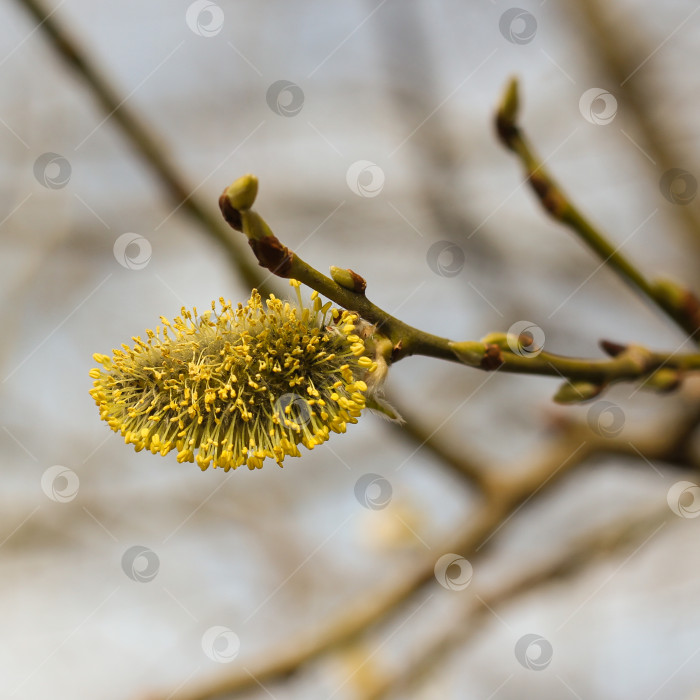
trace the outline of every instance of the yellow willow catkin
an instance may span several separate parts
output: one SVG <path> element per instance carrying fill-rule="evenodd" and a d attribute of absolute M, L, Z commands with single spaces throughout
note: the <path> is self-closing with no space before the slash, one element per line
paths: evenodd
<path fill-rule="evenodd" d="M 100 366 L 89 373 L 95 381 L 91 394 L 99 408 L 101 418 L 138 450 L 146 449 L 164 455 L 176 448 L 178 462 L 195 461 L 204 470 L 211 464 L 226 470 L 246 464 L 250 469 L 261 468 L 266 457 L 274 459 L 281 466 L 286 455 L 299 456 L 298 444 L 311 449 L 328 439 L 330 432 L 345 432 L 348 423 L 356 423 L 366 401 L 369 376 L 378 368 L 357 332 L 358 314 L 331 308 L 330 301 L 323 306 L 316 292 L 312 293 L 313 307 L 303 307 L 298 282 L 292 279 L 299 301 L 299 306 L 270 296 L 264 303 L 256 289 L 245 306 L 220 299 L 220 310 L 213 301 L 211 311 L 198 315 L 183 308 L 180 316 L 171 322 L 161 316 L 162 328 L 147 332 L 147 341 L 134 337 L 135 346 L 113 351 L 113 356 L 93 355 Z"/>

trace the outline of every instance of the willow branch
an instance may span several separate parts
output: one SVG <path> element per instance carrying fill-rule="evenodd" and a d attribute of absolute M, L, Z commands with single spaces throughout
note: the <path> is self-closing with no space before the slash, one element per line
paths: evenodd
<path fill-rule="evenodd" d="M 419 330 L 390 315 L 367 298 L 365 280 L 354 271 L 331 267 L 331 278 L 319 272 L 283 244 L 275 235 L 265 221 L 252 207 L 257 196 L 258 182 L 254 176 L 247 175 L 240 178 L 224 191 L 220 199 L 220 206 L 224 217 L 233 228 L 244 233 L 260 265 L 281 277 L 297 279 L 343 307 L 357 312 L 363 318 L 375 324 L 379 332 L 387 338 L 386 359 L 393 363 L 410 355 L 422 355 L 460 363 L 484 370 L 499 370 L 513 373 L 558 376 L 568 381 L 555 398 L 563 403 L 590 399 L 613 382 L 647 379 L 655 389 L 675 388 L 680 379 L 680 373 L 700 369 L 700 354 L 684 354 L 653 352 L 637 345 L 621 346 L 605 342 L 604 349 L 614 356 L 608 359 L 589 359 L 560 356 L 529 345 L 526 338 L 502 333 L 490 334 L 480 341 L 457 342 Z M 664 374 L 652 379 L 656 372 L 663 368 Z"/>
<path fill-rule="evenodd" d="M 518 123 L 519 101 L 517 80 L 512 79 L 506 89 L 496 116 L 496 129 L 501 142 L 519 158 L 523 166 L 528 182 L 544 210 L 553 218 L 569 228 L 607 265 L 632 287 L 653 303 L 692 337 L 700 331 L 700 301 L 692 292 L 673 282 L 666 280 L 650 281 L 643 274 L 609 239 L 580 212 L 546 169 L 540 157 L 536 154 Z"/>
<path fill-rule="evenodd" d="M 157 142 L 149 133 L 147 128 L 127 105 L 103 75 L 95 69 L 91 60 L 66 31 L 46 11 L 39 0 L 18 0 L 37 21 L 59 55 L 68 62 L 83 80 L 107 114 L 111 114 L 115 122 L 135 150 L 155 174 L 172 201 L 194 217 L 201 225 L 201 231 L 222 246 L 233 270 L 251 287 L 257 287 L 263 295 L 271 291 L 267 285 L 263 284 L 261 276 L 254 265 L 250 264 L 244 250 L 233 238 L 229 229 L 194 192 L 188 195 L 185 180 Z M 437 454 L 447 466 L 471 481 L 476 481 L 470 474 L 477 474 L 476 468 L 467 471 L 463 460 L 456 461 L 446 454 L 440 454 L 440 449 L 413 424 L 405 424 L 401 434 L 417 444 L 427 447 Z M 398 412 L 403 415 L 407 412 L 395 401 Z"/>
<path fill-rule="evenodd" d="M 156 176 L 172 203 L 191 215 L 201 226 L 203 231 L 223 247 L 232 266 L 248 286 L 257 288 L 264 294 L 261 276 L 255 266 L 248 263 L 243 250 L 231 236 L 230 232 L 217 215 L 191 188 L 150 133 L 148 128 L 122 98 L 106 77 L 95 68 L 92 60 L 39 0 L 17 0 L 34 17 L 39 27 L 56 51 L 83 80 L 103 110 L 119 128 L 133 148 Z"/>

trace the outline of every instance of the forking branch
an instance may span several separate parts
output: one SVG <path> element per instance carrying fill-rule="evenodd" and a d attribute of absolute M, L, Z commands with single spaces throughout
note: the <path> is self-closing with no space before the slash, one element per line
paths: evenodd
<path fill-rule="evenodd" d="M 700 329 L 700 301 L 694 293 L 673 281 L 663 279 L 650 281 L 608 238 L 581 213 L 546 169 L 543 162 L 533 149 L 518 123 L 520 101 L 517 79 L 511 79 L 506 88 L 496 115 L 496 131 L 502 143 L 520 159 L 528 182 L 544 210 L 553 218 L 569 228 L 610 268 L 639 293 L 653 303 L 689 335 L 694 338 Z"/>
<path fill-rule="evenodd" d="M 611 358 L 603 359 L 568 357 L 542 351 L 530 333 L 491 333 L 478 341 L 455 341 L 419 330 L 390 315 L 367 298 L 365 280 L 354 271 L 336 267 L 330 269 L 331 277 L 326 276 L 303 260 L 279 240 L 259 213 L 252 209 L 258 190 L 257 177 L 245 174 L 226 189 L 219 201 L 223 216 L 234 229 L 244 233 L 260 265 L 279 277 L 296 279 L 343 307 L 356 312 L 364 319 L 374 324 L 384 340 L 379 349 L 388 364 L 412 355 L 423 355 L 459 363 L 482 370 L 557 376 L 567 380 L 554 397 L 563 404 L 584 401 L 599 395 L 603 389 L 615 382 L 641 380 L 650 388 L 663 391 L 677 388 L 685 372 L 700 369 L 700 353 L 654 352 L 640 345 L 619 345 L 605 340 L 600 345 Z M 678 297 L 654 291 L 663 288 L 646 282 L 642 275 L 585 221 L 536 162 L 514 123 L 517 99 L 515 83 L 511 83 L 498 115 L 499 133 L 507 133 L 508 142 L 531 166 L 530 181 L 537 175 L 535 188 L 550 211 L 563 221 L 584 232 L 591 245 L 618 272 L 656 302 L 678 323 L 688 330 L 695 321 L 688 306 L 674 301 Z M 695 297 L 679 287 L 686 300 Z"/>

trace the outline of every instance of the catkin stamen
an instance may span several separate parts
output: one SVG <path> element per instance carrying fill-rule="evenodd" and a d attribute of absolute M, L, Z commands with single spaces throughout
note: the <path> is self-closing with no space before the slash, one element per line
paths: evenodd
<path fill-rule="evenodd" d="M 298 444 L 311 449 L 327 440 L 331 432 L 345 432 L 348 423 L 355 423 L 365 405 L 368 374 L 376 368 L 356 330 L 357 314 L 332 308 L 313 295 L 311 308 L 303 306 L 298 282 L 291 281 L 297 292 L 299 307 L 271 296 L 264 303 L 256 289 L 247 304 L 234 307 L 222 298 L 202 315 L 183 309 L 180 316 L 171 321 L 161 317 L 162 327 L 146 331 L 147 341 L 134 337 L 135 346 L 113 351 L 112 357 L 96 353 L 93 358 L 102 366 L 89 372 L 95 383 L 91 393 L 100 411 L 100 417 L 138 451 L 144 449 L 163 455 L 177 449 L 177 462 L 196 462 L 204 470 L 210 465 L 228 470 L 246 464 L 250 469 L 261 468 L 266 458 L 274 459 L 281 467 L 285 456 L 299 456 Z"/>

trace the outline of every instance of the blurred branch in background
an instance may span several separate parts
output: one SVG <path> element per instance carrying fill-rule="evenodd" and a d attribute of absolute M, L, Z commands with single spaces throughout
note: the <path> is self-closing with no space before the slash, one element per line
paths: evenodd
<path fill-rule="evenodd" d="M 614 92 L 626 108 L 626 112 L 636 121 L 642 138 L 642 152 L 662 174 L 679 167 L 685 158 L 670 146 L 669 132 L 674 129 L 674 124 L 664 123 L 663 132 L 656 124 L 652 115 L 652 107 L 662 100 L 645 77 L 643 68 L 670 36 L 652 47 L 652 42 L 642 40 L 639 36 L 637 23 L 633 32 L 619 31 L 619 21 L 613 22 L 612 13 L 621 13 L 620 6 L 597 0 L 583 0 L 578 3 L 565 4 L 567 11 L 576 15 L 572 18 L 578 27 L 578 13 L 582 13 L 585 20 L 584 26 L 588 31 L 591 49 L 588 53 L 598 63 L 603 74 L 615 84 Z M 674 207 L 673 212 L 678 223 L 685 234 L 686 241 L 693 249 L 696 256 L 700 256 L 700 214 L 697 199 L 683 206 Z M 639 9 L 631 6 L 625 11 L 634 12 Z M 687 18 L 693 16 L 694 10 Z M 683 27 L 684 22 L 676 28 Z"/>
<path fill-rule="evenodd" d="M 463 247 L 483 265 L 498 269 L 502 263 L 500 251 L 493 244 L 489 235 L 469 236 L 478 227 L 464 210 L 464 195 L 459 186 L 462 164 L 448 125 L 440 110 L 447 99 L 438 93 L 440 82 L 426 34 L 426 23 L 421 17 L 422 4 L 410 1 L 394 5 L 390 3 L 378 13 L 372 25 L 377 31 L 377 48 L 384 66 L 386 91 L 395 108 L 397 119 L 405 125 L 408 135 L 392 152 L 391 157 L 405 146 L 416 162 L 411 172 L 416 181 L 413 189 L 417 200 L 422 200 L 432 220 L 432 228 L 440 237 L 449 239 Z M 449 96 L 451 96 L 468 81 L 472 71 Z"/>
<path fill-rule="evenodd" d="M 468 518 L 468 525 L 449 540 L 435 543 L 434 548 L 443 552 L 455 552 L 473 562 L 484 552 L 487 544 L 519 509 L 527 505 L 530 509 L 561 480 L 575 470 L 604 455 L 623 455 L 644 464 L 655 461 L 688 468 L 691 438 L 700 420 L 700 405 L 695 404 L 680 416 L 676 416 L 658 430 L 640 429 L 635 437 L 614 438 L 595 435 L 586 427 L 571 423 L 566 426 L 541 454 L 521 460 L 501 473 L 489 472 L 481 505 Z M 329 652 L 343 654 L 366 633 L 391 619 L 403 605 L 431 585 L 435 585 L 435 555 L 431 554 L 394 588 L 366 593 L 349 605 L 324 629 L 297 636 L 240 667 L 209 681 L 199 682 L 191 689 L 160 697 L 174 697 L 178 700 L 208 700 L 245 691 L 262 683 L 280 681 Z M 568 569 L 579 555 L 575 549 L 571 555 L 504 587 L 493 595 L 495 604 L 550 581 Z M 587 549 L 603 536 L 597 532 L 582 549 L 583 564 L 588 560 Z M 391 690 L 391 682 L 381 683 L 376 692 L 380 694 Z M 642 523 L 630 523 L 630 530 L 643 529 Z M 451 647 L 452 632 L 448 632 L 445 650 Z"/>
<path fill-rule="evenodd" d="M 465 446 L 463 436 L 458 450 L 448 448 L 442 435 L 438 436 L 442 425 L 432 428 L 426 424 L 425 418 L 416 414 L 411 409 L 402 406 L 400 412 L 406 423 L 392 422 L 388 424 L 392 431 L 400 435 L 409 427 L 413 438 L 419 446 L 438 458 L 442 465 L 464 477 L 481 491 L 485 488 L 489 466 L 484 456 L 477 454 L 472 446 Z M 389 403 L 394 406 L 398 405 L 396 399 L 389 395 Z"/>
<path fill-rule="evenodd" d="M 693 440 L 700 417 L 700 406 L 690 402 L 680 414 L 661 426 L 658 414 L 652 427 L 640 429 L 637 435 L 613 438 L 595 434 L 586 426 L 566 422 L 548 446 L 504 469 L 472 456 L 472 450 L 464 443 L 459 451 L 447 449 L 436 433 L 402 407 L 398 408 L 410 421 L 400 432 L 419 448 L 424 447 L 481 492 L 481 501 L 475 512 L 465 514 L 466 526 L 433 546 L 443 551 L 454 551 L 476 560 L 487 544 L 522 506 L 532 507 L 570 472 L 604 455 L 621 455 L 643 466 L 648 460 L 697 469 Z M 423 130 L 420 118 L 436 119 L 438 112 L 428 113 L 440 101 L 433 91 L 428 100 L 422 99 L 421 89 L 435 83 L 415 6 L 394 9 L 382 20 L 383 42 L 392 98 L 409 128 L 416 128 L 415 148 L 431 166 L 423 171 L 419 167 L 420 186 L 437 230 L 460 240 L 472 227 L 452 192 L 458 167 L 448 139 L 439 137 L 443 127 Z M 266 652 L 257 660 L 227 670 L 219 679 L 207 679 L 191 690 L 172 693 L 167 697 L 202 699 L 258 687 L 261 681 L 283 679 L 330 652 L 344 655 L 366 633 L 400 615 L 402 605 L 412 600 L 435 582 L 435 556 L 426 556 L 404 580 L 368 591 L 319 631 L 310 629 Z M 53 45 L 81 76 L 106 112 L 114 117 L 128 140 L 157 176 L 172 200 L 191 214 L 201 225 L 203 232 L 223 245 L 233 269 L 251 286 L 259 286 L 260 269 L 247 263 L 249 251 L 238 243 L 206 203 L 190 193 L 186 182 L 134 112 L 125 103 L 38 0 L 18 0 L 40 24 Z M 407 665 L 398 672 L 378 677 L 377 685 L 364 697 L 380 697 L 412 683 L 475 633 L 487 607 L 501 605 L 553 580 L 581 571 L 601 549 L 612 551 L 643 536 L 658 521 L 656 512 L 613 525 L 609 531 L 589 534 L 564 555 L 494 590 L 479 592 L 484 608 L 467 608 L 456 629 L 442 630 L 418 663 Z M 657 163 L 672 165 L 674 161 L 646 116 L 643 90 L 628 98 L 645 132 L 649 129 L 649 152 L 667 154 Z M 423 71 L 424 82 L 418 90 L 397 89 L 399 64 L 393 62 L 398 55 L 409 61 L 414 48 L 418 58 L 410 75 Z M 605 32 L 609 63 L 620 61 L 620 36 Z M 678 207 L 688 231 L 699 232 L 697 212 L 689 207 Z M 597 1 L 583 0 L 587 11 L 602 11 Z M 401 22 L 402 30 L 392 33 L 390 22 Z M 623 84 L 627 94 L 635 77 Z M 628 72 L 621 62 L 620 76 Z"/>
<path fill-rule="evenodd" d="M 17 0 L 33 17 L 55 50 L 79 75 L 104 111 L 119 127 L 129 143 L 155 175 L 172 202 L 200 223 L 202 231 L 218 242 L 226 252 L 232 268 L 249 287 L 257 287 L 264 295 L 268 291 L 262 280 L 261 270 L 248 262 L 245 247 L 231 237 L 228 229 L 212 209 L 190 186 L 136 112 L 132 110 L 106 77 L 94 66 L 94 62 L 54 17 L 54 12 L 48 12 L 40 0 Z"/>
<path fill-rule="evenodd" d="M 631 518 L 626 517 L 577 539 L 572 545 L 540 566 L 528 570 L 521 577 L 507 582 L 500 588 L 477 591 L 470 596 L 461 615 L 450 618 L 450 625 L 434 639 L 423 645 L 411 663 L 392 673 L 376 669 L 371 681 L 363 687 L 363 700 L 383 700 L 399 693 L 398 697 L 411 697 L 410 693 L 415 692 L 422 681 L 439 672 L 439 666 L 458 650 L 463 651 L 466 645 L 475 639 L 499 609 L 542 587 L 555 585 L 582 573 L 586 568 L 636 546 L 665 525 L 669 510 L 665 507 L 652 511 L 646 510 Z"/>

